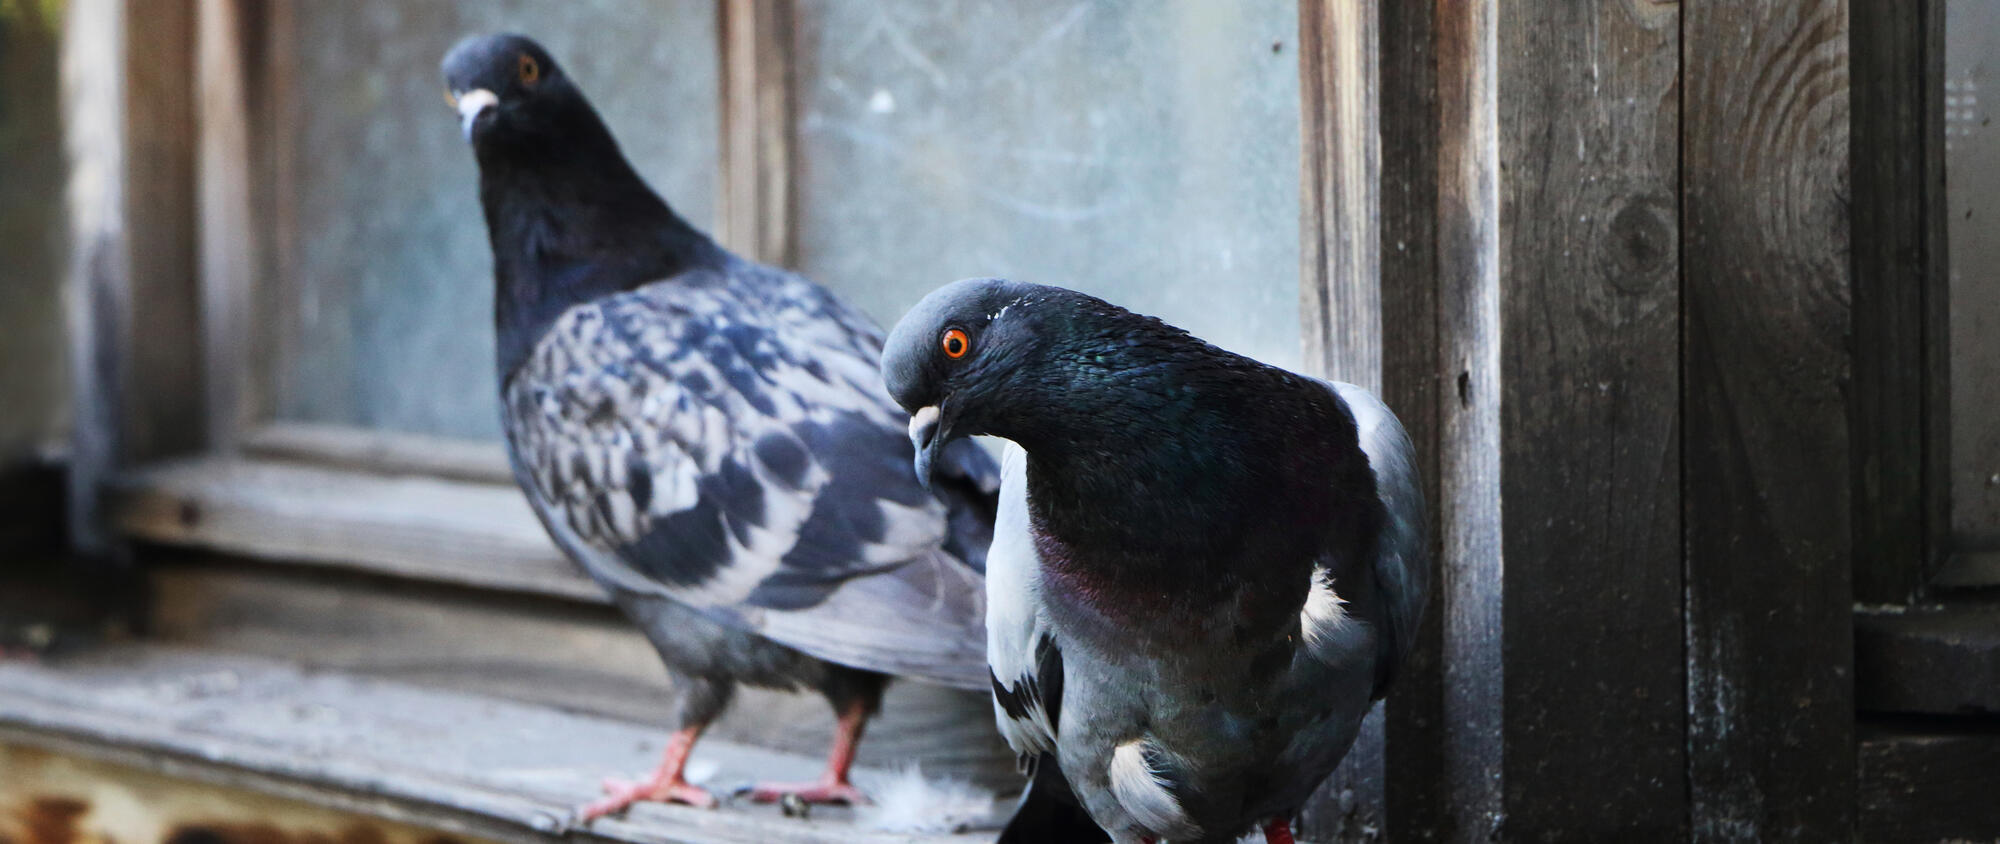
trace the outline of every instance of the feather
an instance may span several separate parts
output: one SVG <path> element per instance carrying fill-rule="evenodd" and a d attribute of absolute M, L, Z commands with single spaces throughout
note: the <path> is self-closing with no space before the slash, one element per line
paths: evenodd
<path fill-rule="evenodd" d="M 874 802 L 856 807 L 856 815 L 861 827 L 872 831 L 905 834 L 949 834 L 961 832 L 990 819 L 995 810 L 995 795 L 961 780 L 947 778 L 927 779 L 918 763 L 901 767 L 873 785 L 869 793 Z"/>

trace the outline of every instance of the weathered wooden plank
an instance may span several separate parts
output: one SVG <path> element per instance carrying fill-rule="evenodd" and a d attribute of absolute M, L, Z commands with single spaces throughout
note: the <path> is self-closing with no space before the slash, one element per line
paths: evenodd
<path fill-rule="evenodd" d="M 1380 10 L 1375 0 L 1306 0 L 1298 5 L 1301 107 L 1301 283 L 1302 359 L 1310 374 L 1346 381 L 1380 392 L 1383 372 L 1380 264 L 1379 185 L 1381 175 L 1378 88 Z"/>
<path fill-rule="evenodd" d="M 1851 445 L 1846 392 L 1849 382 L 1848 15 L 1843 0 L 1739 3 L 1704 0 L 1683 4 L 1682 229 L 1684 434 L 1682 467 L 1686 549 L 1689 767 L 1692 831 L 1698 839 L 1844 841 L 1854 830 Z"/>
<path fill-rule="evenodd" d="M 1855 620 L 1855 703 L 1862 711 L 1927 713 L 1945 715 L 2000 714 L 2000 605 L 1981 603 L 1910 607 L 1904 610 L 1858 613 Z"/>
<path fill-rule="evenodd" d="M 328 467 L 391 475 L 415 475 L 509 486 L 515 482 L 502 443 L 343 426 L 294 422 L 270 422 L 243 433 L 239 450 L 249 455 L 323 465 Z"/>
<path fill-rule="evenodd" d="M 1386 710 L 1386 769 L 1384 778 L 1386 833 L 1394 841 L 1422 841 L 1443 838 L 1447 795 L 1443 788 L 1442 594 L 1438 478 L 1440 367 L 1438 336 L 1438 89 L 1435 29 L 1438 14 L 1434 3 L 1387 3 L 1379 9 L 1379 136 L 1390 141 L 1380 149 L 1380 284 L 1383 400 L 1399 415 L 1417 448 L 1416 462 L 1430 508 L 1433 594 L 1408 664 L 1399 677 Z"/>
<path fill-rule="evenodd" d="M 718 15 L 721 57 L 721 182 L 718 238 L 723 244 L 757 261 L 785 267 L 796 263 L 795 211 L 792 180 L 794 125 L 791 64 L 793 7 L 790 0 L 722 0 Z"/>
<path fill-rule="evenodd" d="M 1988 730 L 1958 733 L 1928 732 L 1918 729 L 1875 729 L 1862 734 L 1858 753 L 1858 840 L 1865 842 L 1970 841 L 2000 839 L 2000 802 L 1993 799 L 2000 791 L 2000 733 Z"/>
<path fill-rule="evenodd" d="M 1443 784 L 1445 816 L 1437 820 L 1448 840 L 1484 840 L 1497 833 L 1504 814 L 1499 777 L 1503 765 L 1501 692 L 1504 662 L 1500 633 L 1502 586 L 1500 472 L 1500 285 L 1496 52 L 1498 11 L 1493 0 L 1446 0 L 1437 4 L 1438 155 L 1437 186 L 1438 366 L 1442 379 L 1437 426 L 1441 579 L 1436 583 L 1441 620 Z"/>
<path fill-rule="evenodd" d="M 1506 826 L 1510 833 L 1540 840 L 1680 840 L 1686 821 L 1678 449 L 1678 251 L 1679 14 L 1673 5 L 1634 3 L 1538 5 L 1501 14 L 1498 33 L 1502 380 L 1503 609 Z"/>
<path fill-rule="evenodd" d="M 1857 3 L 1851 10 L 1852 115 L 1853 433 L 1854 590 L 1857 601 L 1900 604 L 1914 599 L 1941 553 L 1940 541 L 1949 530 L 1941 504 L 1949 485 L 1931 469 L 1950 464 L 1927 450 L 1948 451 L 1948 434 L 1926 441 L 1934 415 L 1949 412 L 1941 401 L 1945 372 L 1931 368 L 1932 315 L 1948 286 L 1942 238 L 1945 228 L 1942 133 L 1943 55 L 1936 38 L 1942 27 L 1942 3 Z"/>
<path fill-rule="evenodd" d="M 1300 300 L 1302 360 L 1308 373 L 1357 384 L 1380 393 L 1383 387 L 1383 339 L 1379 225 L 1380 135 L 1378 125 L 1379 5 L 1371 0 L 1309 0 L 1299 3 L 1298 46 L 1301 99 L 1301 239 Z M 1375 838 L 1386 825 L 1384 802 L 1384 722 L 1379 709 L 1368 717 L 1342 765 L 1301 812 L 1300 834 L 1317 841 L 1357 841 Z"/>
<path fill-rule="evenodd" d="M 610 608 L 534 599 L 497 600 L 490 593 L 185 556 L 150 566 L 152 632 L 163 641 L 221 652 L 258 655 L 323 670 L 612 717 L 663 730 L 673 725 L 674 691 L 653 649 L 630 623 Z M 920 759 L 929 774 L 970 780 L 998 791 L 1019 788 L 1013 759 L 994 731 L 988 696 L 915 683 L 893 684 L 857 758 L 867 767 L 893 768 L 904 760 Z M 819 696 L 743 688 L 710 737 L 810 758 L 824 754 L 833 726 L 831 710 Z"/>
<path fill-rule="evenodd" d="M 261 233 L 253 203 L 253 105 L 250 93 L 258 87 L 251 77 L 265 68 L 250 65 L 263 36 L 263 0 L 197 0 L 198 139 L 199 283 L 207 446 L 216 449 L 230 448 L 250 422 L 253 350 L 247 339 L 253 334 L 253 279 L 259 276 Z"/>
<path fill-rule="evenodd" d="M 112 550 L 112 536 L 104 530 L 95 501 L 99 486 L 122 465 L 192 447 L 201 437 L 199 369 L 196 358 L 193 231 L 193 23 L 191 3 L 181 0 L 133 5 L 102 0 L 81 0 L 67 13 L 63 46 L 64 123 L 71 166 L 70 207 L 69 331 L 73 386 L 71 529 L 80 549 L 95 554 Z"/>
<path fill-rule="evenodd" d="M 108 649 L 50 665 L 0 664 L 0 743 L 93 756 L 186 778 L 378 815 L 397 822 L 454 829 L 501 840 L 547 840 L 571 828 L 570 808 L 598 795 L 598 779 L 606 772 L 650 769 L 664 739 L 656 729 L 572 713 L 328 672 L 317 672 L 267 660 L 147 646 Z M 978 841 L 992 833 L 926 837 L 871 832 L 857 825 L 847 810 L 817 810 L 811 820 L 784 819 L 773 809 L 731 805 L 717 812 L 645 803 L 623 817 L 590 824 L 586 840 L 704 844 L 727 842 L 867 842 Z M 811 776 L 820 760 L 709 740 L 695 752 L 696 778 L 722 787 L 764 776 Z M 856 780 L 865 790 L 882 782 L 887 772 L 856 769 Z"/>
<path fill-rule="evenodd" d="M 139 766 L 117 764 L 87 750 L 76 754 L 62 741 L 35 747 L 0 744 L 0 769 L 6 772 L 6 789 L 0 789 L 0 840 L 30 844 L 93 841 L 178 842 L 200 841 L 212 844 L 305 844 L 309 842 L 340 842 L 380 844 L 476 844 L 488 840 L 464 829 L 442 830 L 384 820 L 379 814 L 342 811 L 324 801 L 307 802 L 206 782 L 197 777 L 174 777 Z"/>
<path fill-rule="evenodd" d="M 215 456 L 170 462 L 119 478 L 110 496 L 109 517 L 128 536 L 155 542 L 203 547 L 275 560 L 346 568 L 388 575 L 604 603 L 602 591 L 553 546 L 516 488 L 417 476 L 386 476 L 279 462 Z"/>

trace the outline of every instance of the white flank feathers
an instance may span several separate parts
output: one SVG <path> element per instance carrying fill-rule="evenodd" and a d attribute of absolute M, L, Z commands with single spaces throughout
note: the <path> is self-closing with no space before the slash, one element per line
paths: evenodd
<path fill-rule="evenodd" d="M 1200 838 L 1201 832 L 1186 815 L 1177 798 L 1168 790 L 1145 760 L 1145 740 L 1133 740 L 1117 746 L 1107 769 L 1110 790 L 1117 801 L 1133 818 L 1154 835 L 1174 840 Z"/>
<path fill-rule="evenodd" d="M 995 795 L 966 782 L 954 779 L 926 779 L 919 765 L 912 764 L 895 772 L 869 791 L 874 804 L 856 807 L 859 824 L 870 831 L 909 834 L 947 834 L 963 831 L 991 816 L 995 807 Z"/>

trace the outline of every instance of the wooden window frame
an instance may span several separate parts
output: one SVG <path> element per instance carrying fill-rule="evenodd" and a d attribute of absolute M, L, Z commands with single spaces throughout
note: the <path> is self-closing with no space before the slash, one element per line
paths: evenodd
<path fill-rule="evenodd" d="M 275 343 L 256 316 L 276 306 L 265 284 L 294 229 L 278 219 L 268 240 L 255 235 L 289 182 L 282 153 L 286 123 L 265 118 L 288 85 L 292 0 L 74 0 L 74 14 L 93 16 L 95 28 L 78 35 L 116 45 L 116 60 L 91 73 L 117 96 L 71 102 L 72 116 L 112 121 L 122 131 L 103 148 L 82 150 L 84 160 L 118 174 L 117 214 L 81 220 L 73 340 L 79 366 L 77 440 L 71 475 L 74 530 L 85 549 L 125 554 L 131 542 L 199 549 L 270 565 L 241 576 L 319 568 L 592 604 L 609 602 L 550 542 L 520 495 L 498 444 L 274 419 L 263 391 Z M 1380 195 L 1376 41 L 1381 24 L 1420 30 L 1429 20 L 1368 0 L 1299 0 L 1301 339 L 1307 370 L 1382 390 L 1399 410 L 1431 399 L 1435 378 L 1385 379 L 1380 316 L 1431 307 L 1419 284 L 1382 291 L 1379 208 L 1398 207 L 1410 225 L 1422 225 L 1429 212 L 1419 194 Z M 795 103 L 791 48 L 796 10 L 791 0 L 716 0 L 720 92 L 718 239 L 748 258 L 784 266 L 796 260 Z M 1378 712 L 1347 764 L 1302 819 L 1309 838 L 1383 825 L 1384 720 Z M 1425 250 L 1402 250 L 1387 261 L 1412 277 L 1430 273 Z M 1427 349 L 1432 333 L 1399 340 L 1405 361 Z M 168 583 L 201 582 L 210 575 L 168 574 Z M 1427 412 L 1408 417 L 1419 433 L 1430 426 Z M 1426 96 L 1421 81 L 1398 89 Z"/>

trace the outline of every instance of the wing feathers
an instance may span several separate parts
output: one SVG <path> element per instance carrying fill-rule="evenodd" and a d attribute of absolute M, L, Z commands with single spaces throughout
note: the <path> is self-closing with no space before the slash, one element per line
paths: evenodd
<path fill-rule="evenodd" d="M 912 475 L 902 413 L 889 401 L 872 358 L 880 339 L 854 333 L 852 314 L 815 314 L 808 305 L 825 303 L 802 279 L 765 276 L 783 289 L 757 300 L 735 278 L 722 285 L 681 278 L 575 307 L 561 316 L 505 384 L 508 435 L 522 484 L 560 544 L 607 586 L 671 598 L 828 660 L 983 689 L 979 624 L 984 601 L 974 564 L 939 550 L 947 540 L 947 505 L 921 488 Z"/>

